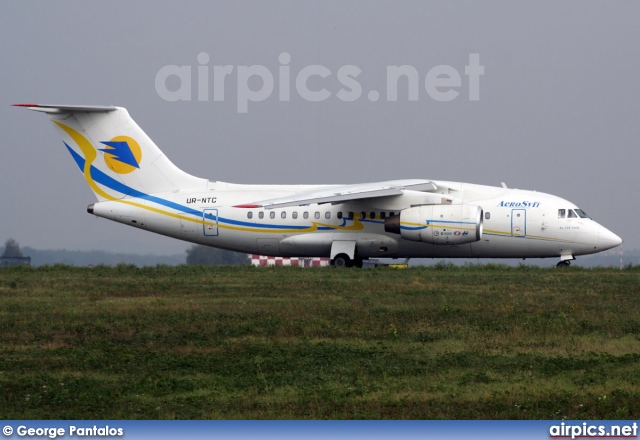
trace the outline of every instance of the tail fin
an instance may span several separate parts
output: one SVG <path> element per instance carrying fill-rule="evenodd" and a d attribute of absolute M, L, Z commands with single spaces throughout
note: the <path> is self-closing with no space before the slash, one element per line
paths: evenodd
<path fill-rule="evenodd" d="M 184 190 L 206 190 L 208 180 L 189 175 L 175 166 L 133 120 L 125 108 L 104 106 L 69 106 L 22 104 L 16 105 L 47 113 L 54 124 L 64 143 L 83 173 L 85 179 L 100 201 L 117 199 L 129 196 L 142 197 L 146 194 L 166 193 Z"/>

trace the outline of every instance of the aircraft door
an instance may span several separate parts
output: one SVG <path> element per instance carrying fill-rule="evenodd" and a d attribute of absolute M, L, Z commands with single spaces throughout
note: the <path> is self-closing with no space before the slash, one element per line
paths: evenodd
<path fill-rule="evenodd" d="M 515 237 L 524 237 L 526 234 L 526 209 L 512 209 L 511 218 L 511 235 Z"/>
<path fill-rule="evenodd" d="M 203 232 L 205 236 L 218 236 L 218 209 L 203 209 Z"/>

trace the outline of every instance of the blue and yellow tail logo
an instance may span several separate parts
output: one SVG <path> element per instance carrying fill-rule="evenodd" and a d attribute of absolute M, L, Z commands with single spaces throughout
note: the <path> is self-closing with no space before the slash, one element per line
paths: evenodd
<path fill-rule="evenodd" d="M 107 147 L 98 151 L 103 151 L 105 164 L 113 171 L 119 174 L 128 174 L 135 170 L 140 168 L 141 154 L 141 149 L 138 143 L 133 138 L 126 136 L 118 136 L 106 142 L 100 142 Z"/>

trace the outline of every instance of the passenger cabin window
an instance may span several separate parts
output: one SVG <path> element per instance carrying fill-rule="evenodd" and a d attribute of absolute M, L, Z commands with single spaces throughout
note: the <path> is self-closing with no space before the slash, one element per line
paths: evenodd
<path fill-rule="evenodd" d="M 316 220 L 317 219 L 320 219 L 320 212 L 315 212 L 314 216 Z"/>
<path fill-rule="evenodd" d="M 306 219 L 310 218 L 309 217 L 309 213 L 308 212 L 304 212 L 303 214 L 303 218 Z"/>
<path fill-rule="evenodd" d="M 250 219 L 254 218 L 253 217 L 253 212 L 249 211 L 247 214 L 247 218 Z"/>
<path fill-rule="evenodd" d="M 292 214 L 292 218 L 295 219 L 297 219 L 298 218 L 298 214 L 295 210 Z"/>
<path fill-rule="evenodd" d="M 559 209 L 558 212 L 558 218 L 565 218 L 566 212 L 566 210 L 564 209 Z"/>
<path fill-rule="evenodd" d="M 567 218 L 577 218 L 577 217 L 576 213 L 572 210 L 570 210 L 572 209 L 568 210 L 568 214 Z"/>
<path fill-rule="evenodd" d="M 284 211 L 282 212 L 281 213 L 281 218 L 284 219 L 286 218 L 286 212 Z"/>
<path fill-rule="evenodd" d="M 264 217 L 264 212 L 262 211 L 258 213 L 258 215 L 259 219 L 263 219 Z"/>
<path fill-rule="evenodd" d="M 361 220 L 366 219 L 366 214 L 367 216 L 366 212 L 361 212 L 360 214 L 360 218 Z"/>
<path fill-rule="evenodd" d="M 326 212 L 325 214 L 325 218 L 328 219 L 332 218 L 331 217 L 331 213 L 330 212 Z"/>
<path fill-rule="evenodd" d="M 273 219 L 275 218 L 275 212 L 273 211 L 271 212 L 270 213 L 270 218 Z"/>
<path fill-rule="evenodd" d="M 337 218 L 340 219 L 342 219 L 343 218 L 343 214 L 340 210 L 337 214 Z"/>
<path fill-rule="evenodd" d="M 381 212 L 380 214 L 380 218 L 383 219 L 386 217 L 386 213 L 385 212 Z"/>
<path fill-rule="evenodd" d="M 490 212 L 485 212 L 485 219 L 488 220 L 490 219 Z"/>
<path fill-rule="evenodd" d="M 370 212 L 370 219 L 373 219 L 371 220 L 375 219 L 375 212 Z"/>

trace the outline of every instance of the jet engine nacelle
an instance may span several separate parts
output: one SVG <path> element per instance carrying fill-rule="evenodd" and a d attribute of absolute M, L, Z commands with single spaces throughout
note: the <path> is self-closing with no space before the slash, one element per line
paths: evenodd
<path fill-rule="evenodd" d="M 403 239 L 439 245 L 449 244 L 453 245 L 470 243 L 478 241 L 482 238 L 483 224 L 483 211 L 481 207 L 476 205 L 462 204 L 458 205 L 423 205 L 402 210 L 399 215 L 394 215 L 385 219 L 385 232 L 400 234 Z"/>

